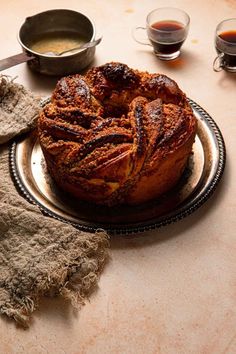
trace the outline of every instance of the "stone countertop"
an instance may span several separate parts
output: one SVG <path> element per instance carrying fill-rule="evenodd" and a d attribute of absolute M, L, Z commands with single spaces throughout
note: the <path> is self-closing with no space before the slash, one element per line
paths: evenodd
<path fill-rule="evenodd" d="M 115 236 L 111 238 L 111 259 L 100 279 L 99 287 L 88 303 L 76 314 L 68 304 L 62 303 L 61 299 L 46 299 L 42 301 L 40 308 L 34 315 L 31 327 L 27 330 L 18 329 L 13 323 L 0 317 L 0 353 L 5 354 L 64 354 L 121 354 L 154 354 L 158 353 L 171 354 L 211 354 L 236 353 L 236 230 L 235 205 L 236 187 L 234 180 L 236 173 L 236 165 L 233 158 L 236 148 L 236 115 L 235 110 L 236 74 L 230 74 L 225 72 L 215 73 L 211 67 L 216 54 L 214 46 L 214 29 L 221 20 L 233 17 L 236 12 L 236 2 L 232 0 L 210 0 L 206 1 L 174 0 L 147 1 L 129 0 L 88 0 L 52 0 L 48 2 L 39 2 L 35 0 L 10 0 L 2 3 L 0 29 L 1 58 L 19 53 L 21 50 L 16 38 L 19 27 L 26 17 L 42 11 L 54 8 L 68 8 L 85 13 L 94 20 L 98 33 L 103 34 L 103 42 L 97 47 L 94 65 L 99 65 L 109 61 L 120 61 L 140 70 L 163 73 L 173 78 L 184 92 L 206 110 L 216 122 L 224 137 L 227 150 L 227 163 L 223 178 L 214 194 L 200 209 L 181 221 L 162 228 L 140 234 L 125 237 Z M 161 62 L 153 54 L 151 48 L 139 45 L 131 38 L 132 27 L 145 25 L 146 14 L 158 6 L 172 6 L 182 8 L 190 15 L 191 21 L 189 34 L 179 60 L 171 62 Z M 50 95 L 57 79 L 32 73 L 24 63 L 3 72 L 13 77 L 17 76 L 16 81 L 42 95 Z"/>

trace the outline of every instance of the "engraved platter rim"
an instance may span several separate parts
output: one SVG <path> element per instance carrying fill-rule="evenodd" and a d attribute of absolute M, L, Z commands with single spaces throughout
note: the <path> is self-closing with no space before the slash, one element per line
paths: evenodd
<path fill-rule="evenodd" d="M 32 132 L 14 140 L 10 147 L 10 168 L 12 178 L 18 190 L 29 202 L 37 205 L 44 214 L 70 224 L 83 231 L 93 232 L 101 228 L 112 234 L 127 234 L 143 232 L 161 227 L 180 220 L 191 214 L 205 203 L 214 192 L 223 174 L 226 161 L 226 152 L 224 140 L 221 131 L 211 116 L 200 106 L 192 100 L 188 100 L 198 121 L 198 130 L 193 149 L 193 154 L 189 162 L 188 171 L 177 186 L 160 201 L 154 201 L 138 206 L 129 207 L 123 206 L 112 208 L 93 206 L 75 201 L 71 202 L 71 198 L 57 188 L 47 173 L 43 155 L 36 134 Z"/>

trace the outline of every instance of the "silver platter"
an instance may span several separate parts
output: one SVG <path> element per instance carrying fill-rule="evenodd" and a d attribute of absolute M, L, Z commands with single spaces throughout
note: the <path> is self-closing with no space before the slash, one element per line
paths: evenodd
<path fill-rule="evenodd" d="M 198 129 L 196 138 L 193 148 L 193 152 L 183 176 L 177 186 L 161 198 L 135 207 L 123 206 L 110 208 L 98 206 L 74 200 L 68 195 L 57 188 L 47 171 L 45 161 L 35 131 L 14 141 L 10 149 L 10 165 L 13 179 L 21 194 L 29 201 L 37 205 L 47 215 L 71 224 L 79 229 L 91 232 L 101 228 L 112 234 L 124 234 L 141 232 L 160 227 L 179 220 L 187 216 L 200 207 L 211 195 L 214 191 L 223 174 L 226 158 L 225 144 L 221 132 L 209 114 L 193 101 L 189 101 L 198 120 Z"/>

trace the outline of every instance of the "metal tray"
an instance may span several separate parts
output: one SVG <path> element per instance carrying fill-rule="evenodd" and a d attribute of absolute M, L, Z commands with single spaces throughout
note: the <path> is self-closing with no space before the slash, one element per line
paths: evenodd
<path fill-rule="evenodd" d="M 159 199 L 137 206 L 122 206 L 110 208 L 94 205 L 76 200 L 59 189 L 52 180 L 47 172 L 45 161 L 35 131 L 14 141 L 10 149 L 10 166 L 13 179 L 21 194 L 29 201 L 37 205 L 47 215 L 71 224 L 79 229 L 91 232 L 101 228 L 112 234 L 124 234 L 141 232 L 160 227 L 179 220 L 187 216 L 200 207 L 212 194 L 223 174 L 226 158 L 225 144 L 221 132 L 209 114 L 193 101 L 188 99 L 198 120 L 198 129 L 196 138 L 193 148 L 193 153 L 189 160 L 187 168 L 177 186 Z"/>

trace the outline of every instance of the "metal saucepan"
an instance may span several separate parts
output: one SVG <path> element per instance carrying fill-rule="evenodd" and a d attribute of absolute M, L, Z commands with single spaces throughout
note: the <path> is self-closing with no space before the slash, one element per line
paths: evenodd
<path fill-rule="evenodd" d="M 72 33 L 82 38 L 86 42 L 90 42 L 95 41 L 95 27 L 93 23 L 88 17 L 81 13 L 72 10 L 62 9 L 56 9 L 43 12 L 27 18 L 19 30 L 18 39 L 23 51 L 19 54 L 0 60 L 0 71 L 21 63 L 27 62 L 30 68 L 43 74 L 62 76 L 80 71 L 89 65 L 93 60 L 95 52 L 95 46 L 89 47 L 82 50 L 69 52 L 65 55 L 61 56 L 48 54 L 42 54 L 32 49 L 32 44 L 42 36 L 49 35 L 56 33 L 60 34 L 67 33 Z"/>

